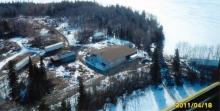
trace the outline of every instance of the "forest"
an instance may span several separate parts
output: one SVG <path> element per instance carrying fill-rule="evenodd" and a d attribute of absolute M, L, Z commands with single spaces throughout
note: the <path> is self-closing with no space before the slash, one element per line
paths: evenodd
<path fill-rule="evenodd" d="M 5 19 L 9 18 L 13 18 L 21 16 L 25 16 L 38 17 L 47 16 L 55 18 L 66 17 L 68 18 L 71 25 L 75 27 L 81 27 L 85 29 L 107 29 L 107 34 L 111 36 L 116 35 L 114 36 L 119 37 L 122 39 L 128 40 L 136 44 L 140 48 L 144 49 L 150 53 L 150 44 L 161 41 L 165 40 L 163 33 L 163 28 L 157 21 L 156 17 L 143 11 L 141 12 L 135 11 L 130 8 L 117 5 L 113 6 L 109 6 L 105 7 L 95 2 L 79 2 L 81 1 L 71 2 L 64 1 L 60 3 L 48 3 L 44 4 L 40 3 L 22 2 L 2 3 L 0 5 L 0 17 L 4 20 L 0 20 L 0 24 L 5 24 L 0 26 L 0 36 L 7 36 L 5 32 L 9 30 L 9 29 L 13 30 L 17 25 L 12 25 L 15 27 L 9 27 Z M 81 40 L 86 41 L 87 37 L 85 37 Z"/>

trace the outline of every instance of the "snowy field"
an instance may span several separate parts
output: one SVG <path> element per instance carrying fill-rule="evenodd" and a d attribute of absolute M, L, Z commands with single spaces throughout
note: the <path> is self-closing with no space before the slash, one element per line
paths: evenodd
<path fill-rule="evenodd" d="M 125 96 L 118 98 L 118 101 L 116 105 L 108 104 L 105 106 L 106 111 L 158 111 L 163 109 L 169 106 L 182 99 L 195 93 L 203 88 L 207 86 L 208 85 L 202 85 L 202 86 L 198 84 L 191 85 L 188 83 L 186 83 L 182 86 L 184 87 L 178 87 L 176 86 L 172 88 L 168 88 L 162 87 L 162 89 L 159 89 L 152 86 L 150 86 L 147 88 L 143 90 L 139 90 L 135 91 L 130 95 L 129 96 Z"/>

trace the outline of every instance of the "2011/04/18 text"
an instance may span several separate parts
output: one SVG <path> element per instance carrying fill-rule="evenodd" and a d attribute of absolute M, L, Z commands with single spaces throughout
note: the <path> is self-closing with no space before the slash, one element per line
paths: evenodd
<path fill-rule="evenodd" d="M 178 102 L 175 104 L 175 108 L 178 109 L 212 109 L 213 107 L 212 103 L 202 103 L 204 102 L 198 103 L 192 103 L 188 102 L 190 103 L 184 102 Z"/>

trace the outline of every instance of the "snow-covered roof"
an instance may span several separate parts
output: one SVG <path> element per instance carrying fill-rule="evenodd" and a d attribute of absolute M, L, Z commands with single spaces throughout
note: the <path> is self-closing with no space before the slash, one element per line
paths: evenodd
<path fill-rule="evenodd" d="M 58 60 L 63 59 L 67 57 L 75 56 L 75 52 L 69 51 L 68 52 L 64 52 L 59 54 L 52 57 L 53 60 Z"/>
<path fill-rule="evenodd" d="M 60 43 L 57 43 L 47 46 L 44 48 L 46 52 L 49 52 L 54 50 L 59 49 L 63 47 L 64 47 L 64 43 L 62 42 L 58 42 Z"/>
<path fill-rule="evenodd" d="M 15 70 L 19 70 L 26 66 L 29 62 L 29 57 L 25 57 L 25 58 L 18 62 L 15 66 Z"/>

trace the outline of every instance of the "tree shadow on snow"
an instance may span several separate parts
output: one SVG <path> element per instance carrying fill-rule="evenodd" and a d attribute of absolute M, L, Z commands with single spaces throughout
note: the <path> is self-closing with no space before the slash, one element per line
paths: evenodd
<path fill-rule="evenodd" d="M 164 89 L 163 89 L 156 87 L 151 87 L 151 91 L 152 90 L 157 104 L 160 110 L 161 109 L 162 109 L 166 107 L 167 105 L 166 104 L 166 100 L 164 96 Z"/>

